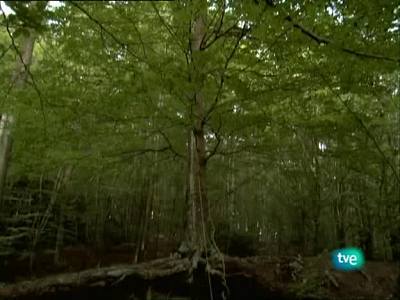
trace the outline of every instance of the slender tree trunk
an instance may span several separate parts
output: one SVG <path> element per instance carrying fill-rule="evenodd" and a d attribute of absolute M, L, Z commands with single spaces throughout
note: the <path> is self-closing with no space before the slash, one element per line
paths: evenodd
<path fill-rule="evenodd" d="M 11 156 L 12 142 L 12 138 L 10 132 L 10 127 L 13 122 L 13 117 L 6 114 L 2 114 L 0 121 L 0 209 L 2 208 L 3 202 L 5 185 L 7 173 L 9 162 Z"/>
<path fill-rule="evenodd" d="M 60 209 L 59 214 L 59 220 L 57 228 L 56 243 L 54 257 L 54 264 L 57 266 L 61 264 L 61 251 L 63 247 L 64 243 L 64 213 L 62 209 Z"/>
<path fill-rule="evenodd" d="M 54 258 L 54 265 L 60 265 L 61 252 L 63 248 L 64 244 L 64 213 L 65 215 L 63 204 L 59 202 L 57 206 L 58 210 L 58 224 L 57 229 L 55 249 Z M 72 166 L 68 164 L 62 171 L 60 180 L 58 185 L 53 192 L 54 195 L 51 197 L 56 197 L 62 190 L 67 184 L 70 179 L 72 172 Z"/>
<path fill-rule="evenodd" d="M 315 168 L 314 175 L 314 189 L 313 202 L 314 200 L 313 207 L 312 219 L 313 225 L 313 254 L 316 255 L 319 253 L 320 249 L 319 243 L 320 225 L 320 215 L 322 198 L 321 192 L 321 175 L 319 161 L 316 155 L 313 158 L 313 163 Z"/>
<path fill-rule="evenodd" d="M 344 179 L 340 179 L 340 180 L 337 184 L 337 199 L 335 200 L 334 207 L 334 214 L 336 221 L 335 223 L 336 239 L 338 246 L 341 248 L 345 247 L 346 243 L 345 219 L 346 206 L 344 204 L 345 200 L 343 195 L 345 191 L 344 182 L 343 184 Z"/>
<path fill-rule="evenodd" d="M 154 194 L 154 182 L 151 182 L 150 186 L 149 187 L 148 196 L 146 202 L 145 218 L 144 219 L 143 229 L 141 245 L 140 253 L 142 258 L 145 257 L 145 251 L 148 244 L 149 237 L 150 225 L 151 212 L 153 208 Z"/>
<path fill-rule="evenodd" d="M 95 224 L 96 228 L 95 229 L 95 235 L 96 247 L 99 252 L 103 252 L 104 248 L 104 220 L 105 222 L 104 213 L 104 206 L 103 202 L 106 201 L 101 197 L 100 196 L 100 175 L 96 175 L 96 189 L 95 193 L 96 211 L 95 216 L 96 214 Z"/>
<path fill-rule="evenodd" d="M 194 174 L 193 170 L 194 164 L 194 140 L 191 129 L 188 133 L 188 143 L 187 162 L 186 195 L 186 201 L 187 205 L 186 210 L 186 217 L 184 226 L 186 230 L 185 235 L 185 240 L 191 244 L 196 240 L 195 235 L 196 237 L 195 224 L 196 220 L 195 207 L 195 202 L 193 198 L 195 193 L 194 188 Z"/>
<path fill-rule="evenodd" d="M 142 175 L 144 182 L 141 194 L 140 204 L 138 212 L 138 221 L 137 223 L 139 227 L 136 232 L 135 245 L 134 263 L 138 263 L 142 258 L 142 248 L 144 251 L 144 242 L 146 226 L 146 222 L 149 198 L 150 188 L 151 184 L 149 180 L 145 178 L 147 176 L 143 170 Z"/>
<path fill-rule="evenodd" d="M 234 159 L 230 157 L 228 160 L 229 169 L 229 173 L 228 180 L 227 178 L 229 188 L 228 193 L 228 206 L 227 210 L 228 216 L 226 219 L 229 220 L 229 233 L 232 229 L 232 226 L 235 222 L 236 200 L 235 202 L 236 191 L 235 172 L 234 173 L 235 166 Z"/>

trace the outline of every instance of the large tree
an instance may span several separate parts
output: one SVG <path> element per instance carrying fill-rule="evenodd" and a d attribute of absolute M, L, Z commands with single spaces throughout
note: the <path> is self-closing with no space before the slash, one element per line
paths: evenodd
<path fill-rule="evenodd" d="M 252 232 L 261 240 L 267 241 L 281 249 L 293 244 L 303 251 L 314 252 L 338 244 L 357 243 L 372 255 L 377 252 L 380 257 L 390 257 L 398 248 L 396 220 L 398 213 L 398 121 L 399 9 L 396 1 L 360 3 L 333 1 L 296 3 L 292 1 L 176 1 L 159 3 L 68 2 L 41 14 L 47 18 L 45 29 L 35 48 L 37 58 L 30 69 L 36 81 L 22 90 L 7 93 L 5 80 L 1 82 L 1 97 L 9 100 L 3 105 L 22 121 L 15 124 L 14 161 L 9 178 L 11 182 L 23 174 L 28 174 L 31 180 L 44 177 L 55 178 L 62 165 L 75 165 L 74 175 L 64 199 L 66 220 L 73 221 L 86 238 L 103 244 L 111 227 L 126 241 L 137 240 L 143 249 L 150 234 L 169 232 L 171 237 L 186 240 L 190 249 L 200 254 L 214 245 L 213 232 L 227 220 L 229 231 Z M 7 52 L 3 59 L 10 72 L 17 56 Z M 2 27 L 1 41 L 7 41 L 7 31 Z M 4 23 L 16 17 L 3 16 Z M 320 235 L 330 237 L 321 242 Z"/>

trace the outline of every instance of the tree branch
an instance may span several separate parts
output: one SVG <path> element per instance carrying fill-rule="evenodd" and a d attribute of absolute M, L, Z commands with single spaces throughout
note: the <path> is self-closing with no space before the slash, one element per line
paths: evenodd
<path fill-rule="evenodd" d="M 12 47 L 12 45 L 9 45 L 8 48 L 4 49 L 4 50 L 0 55 L 0 61 Z"/>
<path fill-rule="evenodd" d="M 161 23 L 167 30 L 171 36 L 172 37 L 176 40 L 174 41 L 179 44 L 181 49 L 184 52 L 182 53 L 186 53 L 185 48 L 186 48 L 182 43 L 176 33 L 172 30 L 171 26 L 167 23 L 161 15 L 154 2 L 151 2 L 153 9 L 156 13 Z"/>
<path fill-rule="evenodd" d="M 81 6 L 74 1 L 68 2 L 75 7 L 83 13 L 92 21 L 99 26 L 100 29 L 106 33 L 119 45 L 135 58 L 139 61 L 144 61 L 138 56 L 132 52 L 127 43 L 126 43 L 122 41 L 103 25 L 100 21 L 95 18 L 86 10 Z"/>
<path fill-rule="evenodd" d="M 222 28 L 225 15 L 226 5 L 226 0 L 222 0 L 223 2 L 221 10 L 221 15 L 218 22 L 218 26 L 217 29 L 213 30 L 210 35 L 210 36 L 205 38 L 205 43 L 206 45 L 210 43 L 208 41 L 212 36 L 214 33 L 215 35 L 213 41 L 214 42 L 215 42 L 220 33 Z M 213 19 L 211 23 L 212 25 L 213 21 Z M 217 15 L 217 11 L 215 15 Z"/>
<path fill-rule="evenodd" d="M 219 115 L 219 125 L 217 130 L 212 130 L 216 137 L 217 141 L 214 147 L 213 148 L 206 157 L 206 162 L 216 154 L 218 149 L 220 145 L 222 140 L 220 135 L 219 133 L 221 129 L 222 125 L 221 115 L 220 117 Z"/>
<path fill-rule="evenodd" d="M 165 152 L 171 149 L 170 148 L 169 146 L 164 146 L 166 147 L 158 148 L 150 148 L 138 149 L 126 150 L 115 153 L 110 154 L 106 154 L 105 157 L 113 157 L 122 155 L 137 156 L 143 155 L 147 153 Z"/>
<path fill-rule="evenodd" d="M 176 151 L 172 145 L 171 141 L 169 139 L 165 133 L 161 130 L 157 131 L 160 133 L 168 145 L 169 150 L 174 153 L 176 157 L 183 158 L 185 158 L 184 155 L 183 155 Z"/>
<path fill-rule="evenodd" d="M 387 57 L 382 55 L 363 52 L 355 50 L 350 48 L 337 45 L 335 42 L 324 37 L 322 37 L 313 32 L 302 25 L 294 21 L 291 16 L 288 16 L 284 19 L 292 23 L 293 27 L 299 29 L 302 33 L 310 38 L 319 44 L 330 45 L 337 49 L 350 54 L 360 57 L 372 59 L 382 60 L 400 63 L 400 58 Z"/>
<path fill-rule="evenodd" d="M 221 97 L 224 84 L 224 82 L 227 70 L 230 62 L 233 58 L 235 53 L 238 48 L 241 41 L 244 37 L 246 34 L 248 30 L 244 26 L 242 29 L 241 33 L 236 42 L 231 52 L 225 62 L 220 79 L 220 80 L 217 93 L 213 103 L 209 109 L 207 111 L 205 115 L 205 121 L 207 121 L 210 115 L 214 110 L 218 103 L 220 97 Z"/>

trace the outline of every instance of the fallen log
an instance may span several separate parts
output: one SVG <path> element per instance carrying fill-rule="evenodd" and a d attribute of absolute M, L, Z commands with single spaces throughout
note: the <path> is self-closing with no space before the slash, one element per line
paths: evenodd
<path fill-rule="evenodd" d="M 212 299 L 216 300 L 227 299 L 233 300 L 250 299 L 254 300 L 275 299 L 312 299 L 320 297 L 327 299 L 342 299 L 351 297 L 355 299 L 391 299 L 395 289 L 395 280 L 400 272 L 394 264 L 372 262 L 366 264 L 365 269 L 371 277 L 370 281 L 360 280 L 359 272 L 339 272 L 329 268 L 317 258 L 310 258 L 305 261 L 301 260 L 301 269 L 295 262 L 299 263 L 298 257 L 261 257 L 243 258 L 224 256 L 203 258 L 197 258 L 196 268 L 191 258 L 183 258 L 175 256 L 139 264 L 119 265 L 108 267 L 90 269 L 80 272 L 55 275 L 33 280 L 0 286 L 0 299 L 42 299 L 72 299 L 76 300 L 81 299 L 122 299 L 151 299 L 150 295 L 159 293 L 168 296 L 154 299 L 174 299 L 170 295 L 179 296 L 183 299 Z"/>
<path fill-rule="evenodd" d="M 160 278 L 166 278 L 187 273 L 191 266 L 190 260 L 186 258 L 164 258 L 145 263 L 133 265 L 118 265 L 109 267 L 89 269 L 81 272 L 61 274 L 24 282 L 3 286 L 0 290 L 0 299 L 17 299 L 27 297 L 31 298 L 45 295 L 56 294 L 59 292 L 69 291 L 83 287 L 108 287 L 115 286 L 122 283 L 123 281 L 132 280 L 153 281 Z"/>
<path fill-rule="evenodd" d="M 263 275 L 256 271 L 258 262 L 253 260 L 225 256 L 206 259 L 202 257 L 198 258 L 197 267 L 193 269 L 193 261 L 189 258 L 181 258 L 176 256 L 138 264 L 126 265 L 117 265 L 109 267 L 96 268 L 74 273 L 68 273 L 50 276 L 33 280 L 25 281 L 0 287 L 0 299 L 88 299 L 86 295 L 90 295 L 90 299 L 99 299 L 98 295 L 103 299 L 116 299 L 110 289 L 119 290 L 125 290 L 125 294 L 117 299 L 146 299 L 149 289 L 167 294 L 182 295 L 189 297 L 200 294 L 199 299 L 208 299 L 209 293 L 213 293 L 213 299 L 226 299 L 230 288 L 237 297 L 242 293 L 242 286 L 246 287 L 243 291 L 248 295 L 250 288 L 254 294 L 261 295 L 276 294 L 276 288 L 271 288 L 269 280 L 264 280 Z M 104 296 L 108 292 L 112 296 Z M 226 286 L 228 280 L 230 287 Z M 213 285 L 210 290 L 209 284 Z M 224 263 L 220 264 L 222 258 Z M 236 299 L 234 296 L 229 299 Z"/>

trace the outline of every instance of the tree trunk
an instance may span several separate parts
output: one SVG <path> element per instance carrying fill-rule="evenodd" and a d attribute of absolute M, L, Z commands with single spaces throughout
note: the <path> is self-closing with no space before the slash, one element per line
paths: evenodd
<path fill-rule="evenodd" d="M 189 118 L 191 122 L 191 127 L 188 134 L 188 158 L 187 162 L 188 166 L 187 191 L 186 199 L 187 199 L 186 241 L 189 242 L 189 248 L 201 252 L 205 251 L 208 245 L 208 231 L 209 215 L 208 202 L 206 188 L 206 143 L 204 135 L 204 125 L 205 114 L 204 110 L 205 102 L 204 96 L 202 91 L 205 79 L 205 75 L 204 66 L 201 58 L 202 46 L 206 32 L 206 2 L 203 1 L 195 17 L 191 39 L 191 58 L 189 67 L 191 71 L 189 80 L 193 83 L 194 89 L 191 94 L 189 114 Z"/>
<path fill-rule="evenodd" d="M 0 121 L 0 210 L 4 202 L 3 201 L 4 193 L 6 178 L 9 162 L 11 155 L 12 144 L 12 140 L 10 132 L 10 127 L 13 121 L 13 117 L 6 114 L 2 114 Z"/>
<path fill-rule="evenodd" d="M 29 68 L 32 62 L 34 46 L 35 41 L 37 35 L 34 29 L 28 29 L 29 35 L 24 38 L 21 44 L 21 48 L 17 54 L 16 67 L 12 79 L 12 84 L 17 88 L 23 88 L 27 82 L 29 73 Z"/>
<path fill-rule="evenodd" d="M 336 238 L 337 244 L 340 248 L 344 248 L 346 244 L 345 216 L 346 212 L 346 206 L 344 205 L 345 201 L 344 195 L 345 189 L 344 183 L 344 178 L 339 180 L 337 184 L 337 198 L 335 199 L 334 206 L 334 215 L 336 220 L 335 224 Z"/>
<path fill-rule="evenodd" d="M 61 251 L 63 247 L 64 243 L 64 213 L 62 208 L 60 208 L 59 215 L 58 225 L 57 229 L 56 240 L 55 250 L 54 257 L 54 264 L 57 266 L 61 265 Z"/>
<path fill-rule="evenodd" d="M 143 193 L 141 209 L 139 221 L 140 226 L 138 232 L 136 242 L 136 246 L 134 258 L 134 263 L 138 263 L 144 259 L 145 250 L 148 240 L 149 220 L 152 208 L 153 194 L 153 182 L 150 180 L 148 180 Z"/>
<path fill-rule="evenodd" d="M 11 85 L 21 90 L 25 85 L 27 81 L 29 73 L 29 69 L 32 61 L 34 45 L 36 38 L 36 33 L 34 29 L 28 28 L 29 35 L 23 38 L 20 49 L 15 49 L 17 53 L 17 57 L 14 71 L 11 78 Z M 3 201 L 5 185 L 8 167 L 12 149 L 11 134 L 9 129 L 13 122 L 13 117 L 5 113 L 1 114 L 0 129 L 0 208 L 1 208 Z M 36 4 L 34 2 L 32 6 L 33 8 Z M 44 10 L 45 5 L 43 7 Z"/>
<path fill-rule="evenodd" d="M 53 210 L 55 205 L 57 209 L 58 210 L 54 213 L 58 215 L 58 223 L 57 230 L 55 247 L 54 260 L 55 265 L 60 265 L 60 254 L 64 244 L 64 211 L 63 204 L 59 202 L 57 206 L 56 206 L 57 199 L 57 195 L 59 195 L 62 190 L 67 184 L 70 179 L 72 172 L 72 167 L 73 166 L 69 165 L 64 168 L 60 168 L 53 191 L 49 208 L 51 210 Z M 47 222 L 42 225 L 45 227 Z M 51 211 L 48 212 L 51 213 Z"/>
<path fill-rule="evenodd" d="M 312 219 L 313 225 L 313 254 L 316 255 L 320 252 L 319 238 L 320 230 L 320 217 L 322 197 L 321 196 L 321 175 L 319 161 L 316 155 L 313 158 L 313 163 L 315 168 L 314 175 L 314 184 L 313 207 Z"/>

